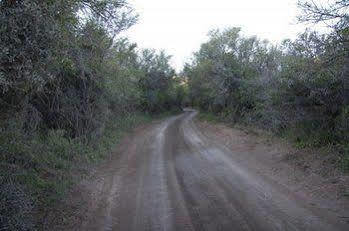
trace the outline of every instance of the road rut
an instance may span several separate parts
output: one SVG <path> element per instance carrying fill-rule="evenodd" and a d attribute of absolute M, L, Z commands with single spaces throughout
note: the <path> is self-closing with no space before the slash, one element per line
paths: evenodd
<path fill-rule="evenodd" d="M 259 230 L 263 231 L 282 230 L 312 230 L 316 231 L 343 230 L 349 230 L 348 226 L 339 222 L 329 214 L 317 211 L 307 205 L 307 202 L 296 196 L 286 187 L 275 182 L 255 171 L 253 167 L 240 162 L 241 155 L 248 155 L 248 153 L 233 152 L 223 145 L 207 138 L 194 123 L 195 111 L 187 111 L 180 115 L 172 117 L 147 129 L 140 134 L 134 137 L 129 146 L 121 154 L 117 161 L 109 163 L 104 170 L 103 182 L 100 186 L 100 193 L 96 194 L 94 207 L 90 209 L 89 214 L 80 230 L 161 231 L 177 231 L 193 230 L 204 231 Z"/>

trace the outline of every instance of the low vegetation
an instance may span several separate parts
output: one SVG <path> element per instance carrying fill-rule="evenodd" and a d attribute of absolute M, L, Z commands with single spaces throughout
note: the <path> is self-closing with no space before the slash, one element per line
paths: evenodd
<path fill-rule="evenodd" d="M 286 40 L 281 45 L 274 45 L 254 37 L 242 36 L 240 27 L 221 30 L 214 30 L 209 33 L 209 39 L 194 56 L 192 63 L 186 65 L 182 73 L 187 79 L 178 78 L 170 63 L 170 56 L 164 52 L 141 48 L 119 35 L 137 22 L 137 15 L 125 0 L 0 0 L 0 205 L 0 230 L 34 230 L 40 228 L 37 217 L 55 203 L 73 182 L 73 173 L 84 171 L 83 165 L 103 159 L 115 146 L 123 133 L 136 125 L 150 120 L 153 115 L 180 109 L 183 103 L 214 114 L 205 116 L 213 121 L 218 116 L 233 123 L 247 123 L 293 139 L 300 146 L 317 146 L 332 145 L 338 147 L 342 153 L 340 165 L 343 170 L 349 171 L 349 58 L 348 0 L 341 0 L 326 6 L 317 5 L 312 1 L 302 1 L 298 4 L 304 12 L 298 19 L 303 22 L 326 22 L 331 32 L 324 34 L 307 30 L 294 41 Z"/>
<path fill-rule="evenodd" d="M 82 171 L 84 165 L 102 159 L 116 144 L 123 132 L 140 123 L 150 120 L 150 115 L 180 109 L 181 89 L 180 83 L 174 78 L 175 72 L 169 65 L 170 57 L 163 52 L 147 49 L 140 49 L 125 38 L 120 37 L 120 33 L 136 23 L 137 16 L 125 0 L 0 0 L 0 9 L 0 164 L 0 230 L 33 230 L 38 228 L 38 216 L 61 197 L 72 182 L 72 173 Z"/>
<path fill-rule="evenodd" d="M 331 32 L 324 34 L 309 30 L 300 35 L 294 41 L 285 40 L 279 45 L 275 45 L 257 38 L 242 36 L 240 28 L 230 28 L 223 30 L 214 30 L 209 33 L 209 40 L 201 46 L 200 50 L 195 53 L 193 61 L 185 66 L 183 75 L 188 78 L 190 104 L 194 105 L 203 111 L 210 112 L 233 123 L 244 123 L 266 129 L 293 140 L 300 147 L 310 146 L 317 147 L 329 145 L 336 146 L 342 154 L 338 157 L 341 167 L 345 170 L 349 169 L 348 160 L 349 124 L 349 41 L 348 1 L 337 1 L 330 5 L 318 5 L 312 1 L 302 1 L 298 4 L 304 12 L 298 20 L 317 23 L 326 22 Z"/>

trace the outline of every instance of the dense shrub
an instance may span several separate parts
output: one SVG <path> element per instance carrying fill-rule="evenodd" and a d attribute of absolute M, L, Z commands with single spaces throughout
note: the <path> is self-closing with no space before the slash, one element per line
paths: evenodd
<path fill-rule="evenodd" d="M 241 37 L 240 28 L 232 28 L 221 31 L 217 30 L 210 32 L 208 42 L 202 44 L 200 50 L 194 54 L 194 61 L 185 67 L 184 74 L 188 79 L 190 100 L 192 104 L 206 111 L 213 112 L 230 121 L 252 124 L 290 137 L 302 145 L 321 146 L 331 144 L 346 145 L 349 141 L 348 137 L 349 73 L 348 25 L 347 1 L 338 1 L 329 5 L 318 5 L 313 1 L 301 1 L 300 5 L 305 12 L 300 19 L 306 21 L 318 22 L 326 20 L 333 31 L 325 35 L 310 31 L 300 34 L 294 41 L 286 40 L 280 45 L 276 46 L 259 40 L 255 37 Z"/>
<path fill-rule="evenodd" d="M 0 181 L 0 218 L 1 230 L 7 231 L 20 230 L 26 231 L 33 230 L 34 226 L 34 218 L 32 212 L 33 203 L 27 193 L 23 189 L 21 185 L 15 184 L 11 182 L 5 183 Z"/>
<path fill-rule="evenodd" d="M 0 182 L 0 230 L 32 230 L 37 220 L 30 220 L 34 210 L 49 205 L 62 195 L 71 182 L 71 171 L 80 167 L 73 163 L 97 160 L 103 157 L 118 140 L 121 132 L 146 118 L 142 116 L 137 116 L 138 112 L 147 113 L 160 112 L 180 106 L 179 85 L 174 71 L 169 64 L 170 57 L 163 52 L 138 49 L 136 44 L 131 44 L 127 39 L 119 37 L 119 33 L 133 25 L 138 18 L 125 0 L 3 0 L 0 4 Z"/>

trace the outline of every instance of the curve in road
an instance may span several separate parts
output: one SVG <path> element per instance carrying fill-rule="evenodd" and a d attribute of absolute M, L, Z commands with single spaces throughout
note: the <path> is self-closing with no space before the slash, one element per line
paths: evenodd
<path fill-rule="evenodd" d="M 203 135 L 193 121 L 196 111 L 187 111 L 183 114 L 172 117 L 144 131 L 133 139 L 130 146 L 124 151 L 118 161 L 112 163 L 105 169 L 99 198 L 93 198 L 97 201 L 97 205 L 91 213 L 92 215 L 80 230 L 90 230 L 155 231 L 159 230 L 174 231 L 196 230 L 201 231 L 230 230 L 259 230 L 263 231 L 280 230 L 312 230 L 316 231 L 349 230 L 344 224 L 339 224 L 336 219 L 326 214 L 321 214 L 317 211 L 307 206 L 306 202 L 296 197 L 285 187 L 254 171 L 253 165 L 249 166 L 240 162 L 238 156 L 243 153 L 235 153 Z"/>

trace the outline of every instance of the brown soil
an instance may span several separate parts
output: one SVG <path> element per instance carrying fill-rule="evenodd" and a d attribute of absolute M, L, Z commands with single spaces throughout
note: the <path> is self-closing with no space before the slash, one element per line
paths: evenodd
<path fill-rule="evenodd" d="M 240 126 L 230 127 L 222 123 L 213 124 L 205 121 L 198 121 L 197 119 L 196 123 L 205 136 L 222 144 L 231 150 L 239 151 L 239 148 L 248 149 L 248 155 L 242 156 L 241 161 L 252 162 L 260 162 L 254 165 L 259 173 L 266 175 L 280 184 L 284 185 L 291 190 L 295 194 L 303 197 L 313 207 L 319 210 L 330 211 L 334 213 L 345 222 L 349 223 L 349 175 L 342 172 L 338 167 L 338 153 L 331 148 L 315 149 L 306 148 L 302 149 L 298 148 L 284 140 L 266 132 L 257 129 Z"/>
<path fill-rule="evenodd" d="M 102 165 L 93 171 L 88 179 L 76 186 L 57 211 L 62 211 L 58 216 L 52 216 L 47 224 L 48 230 L 136 230 L 230 230 L 349 230 L 349 224 L 345 222 L 349 216 L 348 201 L 343 195 L 348 179 L 334 170 L 325 177 L 315 171 L 320 160 L 312 162 L 294 158 L 295 150 L 278 140 L 268 140 L 258 135 L 250 134 L 245 131 L 201 122 L 194 123 L 195 111 L 187 111 L 181 115 L 138 128 L 122 142 L 122 148 Z"/>

